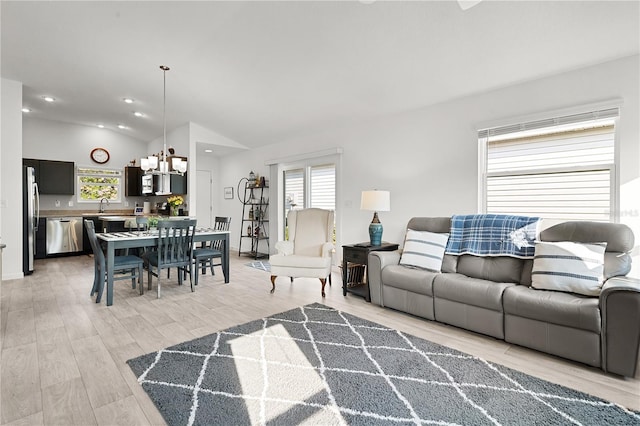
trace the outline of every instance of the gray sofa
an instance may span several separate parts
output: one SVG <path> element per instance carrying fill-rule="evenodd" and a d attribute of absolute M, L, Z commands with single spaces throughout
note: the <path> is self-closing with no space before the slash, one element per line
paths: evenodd
<path fill-rule="evenodd" d="M 640 343 L 640 281 L 625 276 L 631 268 L 631 259 L 628 253 L 634 245 L 634 234 L 626 225 L 592 222 L 565 222 L 548 228 L 540 233 L 540 241 L 607 242 L 604 264 L 604 285 L 598 298 L 571 293 L 535 289 L 530 286 L 533 261 L 503 256 L 495 257 L 480 257 L 472 255 L 444 256 L 441 273 L 399 265 L 401 252 L 371 252 L 369 256 L 369 284 L 372 303 L 491 336 L 505 341 L 597 367 L 607 372 L 629 377 L 635 377 Z M 435 218 L 412 218 L 408 224 L 409 229 L 439 233 L 450 232 L 451 217 Z"/>

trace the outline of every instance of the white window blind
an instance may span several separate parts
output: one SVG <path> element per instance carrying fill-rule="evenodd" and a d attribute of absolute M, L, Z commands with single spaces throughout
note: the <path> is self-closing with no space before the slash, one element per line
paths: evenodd
<path fill-rule="evenodd" d="M 486 157 L 484 175 L 484 212 L 489 213 L 532 215 L 551 219 L 613 221 L 615 194 L 615 140 L 614 120 L 619 110 L 614 109 L 480 131 L 479 137 L 486 147 Z"/>
<path fill-rule="evenodd" d="M 304 186 L 304 169 L 294 169 L 284 171 L 284 183 L 285 205 L 285 212 L 295 208 L 300 209 L 305 207 Z"/>
<path fill-rule="evenodd" d="M 312 166 L 310 172 L 311 179 L 310 186 L 310 207 L 335 210 L 335 165 L 331 164 L 332 165 Z"/>

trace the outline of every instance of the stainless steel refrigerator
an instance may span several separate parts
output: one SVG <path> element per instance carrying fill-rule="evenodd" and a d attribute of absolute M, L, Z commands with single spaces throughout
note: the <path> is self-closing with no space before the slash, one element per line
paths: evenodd
<path fill-rule="evenodd" d="M 34 261 L 36 246 L 36 234 L 39 224 L 39 194 L 35 174 L 35 168 L 26 166 L 23 169 L 23 219 L 23 273 L 26 275 L 33 273 L 34 269 Z"/>

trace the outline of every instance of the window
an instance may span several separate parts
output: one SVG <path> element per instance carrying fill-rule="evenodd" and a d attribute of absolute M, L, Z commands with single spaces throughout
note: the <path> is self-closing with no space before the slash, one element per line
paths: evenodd
<path fill-rule="evenodd" d="M 284 216 L 285 224 L 288 212 L 293 209 L 316 208 L 335 210 L 336 202 L 336 169 L 335 164 L 325 164 L 289 169 L 284 171 Z"/>
<path fill-rule="evenodd" d="M 306 208 L 308 207 L 335 210 L 335 202 L 336 196 L 335 183 L 335 164 L 312 166 L 287 170 L 284 170 L 285 217 L 289 210 Z"/>
<path fill-rule="evenodd" d="M 113 202 L 121 202 L 121 192 L 122 170 L 87 168 L 78 167 L 77 172 L 77 186 L 78 202 L 97 202 L 104 198 Z"/>
<path fill-rule="evenodd" d="M 483 167 L 481 210 L 487 213 L 496 213 L 539 216 L 547 219 L 570 220 L 614 221 L 616 194 L 615 151 L 615 124 L 618 114 L 618 108 L 587 113 L 496 128 L 481 130 L 479 134 Z"/>

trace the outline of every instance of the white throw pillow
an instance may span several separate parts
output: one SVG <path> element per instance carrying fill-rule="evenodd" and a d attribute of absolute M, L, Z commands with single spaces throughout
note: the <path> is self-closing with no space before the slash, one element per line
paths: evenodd
<path fill-rule="evenodd" d="M 440 273 L 449 233 L 434 233 L 426 231 L 417 231 L 408 229 L 406 235 L 404 246 L 400 261 L 400 265 L 413 266 L 430 270 Z"/>
<path fill-rule="evenodd" d="M 536 289 L 544 289 L 575 293 L 590 296 L 599 296 L 603 282 L 604 258 L 606 243 L 547 242 L 536 242 L 535 253 L 532 271 L 532 287 Z"/>

